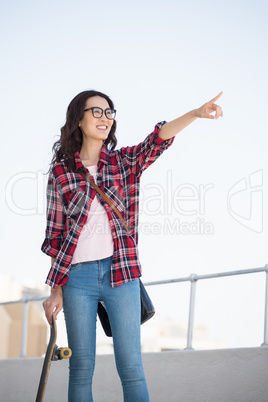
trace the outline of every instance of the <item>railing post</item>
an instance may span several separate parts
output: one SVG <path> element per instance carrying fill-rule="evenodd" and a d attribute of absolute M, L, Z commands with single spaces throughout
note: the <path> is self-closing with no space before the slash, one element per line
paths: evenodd
<path fill-rule="evenodd" d="M 266 281 L 265 298 L 265 309 L 264 326 L 264 340 L 261 346 L 266 347 L 268 346 L 268 264 L 265 266 L 266 270 Z"/>
<path fill-rule="evenodd" d="M 21 358 L 25 358 L 26 357 L 27 345 L 27 340 L 28 322 L 29 304 L 27 299 L 26 298 L 23 302 L 22 322 L 22 328 L 21 347 L 21 352 L 20 356 Z"/>
<path fill-rule="evenodd" d="M 190 293 L 190 298 L 189 313 L 188 328 L 187 341 L 187 345 L 186 350 L 192 350 L 193 327 L 194 323 L 194 318 L 195 298 L 195 293 L 196 289 L 197 275 L 195 274 L 191 274 L 189 279 L 190 279 L 191 284 Z"/>

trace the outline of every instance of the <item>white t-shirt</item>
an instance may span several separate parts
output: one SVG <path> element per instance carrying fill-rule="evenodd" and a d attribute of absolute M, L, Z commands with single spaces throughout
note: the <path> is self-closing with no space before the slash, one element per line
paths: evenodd
<path fill-rule="evenodd" d="M 96 195 L 93 200 L 88 214 L 87 221 L 84 225 L 80 234 L 77 245 L 72 258 L 72 264 L 80 262 L 92 261 L 106 258 L 113 255 L 113 239 L 108 216 L 106 210 L 101 204 Z M 96 182 L 97 165 L 86 167 Z"/>

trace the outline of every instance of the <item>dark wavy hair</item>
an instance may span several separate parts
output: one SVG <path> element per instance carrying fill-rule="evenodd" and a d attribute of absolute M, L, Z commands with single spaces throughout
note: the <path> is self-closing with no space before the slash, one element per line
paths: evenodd
<path fill-rule="evenodd" d="M 106 99 L 111 109 L 114 109 L 114 105 L 111 99 L 106 94 L 93 90 L 87 90 L 76 95 L 70 103 L 67 109 L 66 122 L 61 129 L 60 139 L 54 143 L 52 148 L 53 156 L 51 166 L 52 166 L 57 162 L 64 162 L 67 167 L 68 171 L 75 171 L 76 169 L 74 155 L 76 151 L 80 151 L 82 144 L 83 138 L 79 123 L 83 118 L 84 114 L 84 110 L 87 99 L 96 96 Z M 116 122 L 115 119 L 107 138 L 104 142 L 108 149 L 114 150 L 117 144 L 117 140 L 115 135 L 116 129 Z"/>

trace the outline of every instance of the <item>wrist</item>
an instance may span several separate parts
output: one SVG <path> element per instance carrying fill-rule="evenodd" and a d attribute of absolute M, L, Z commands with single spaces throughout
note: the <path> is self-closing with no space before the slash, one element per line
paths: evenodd
<path fill-rule="evenodd" d="M 199 109 L 195 109 L 191 112 L 193 113 L 193 117 L 198 118 L 200 117 Z"/>
<path fill-rule="evenodd" d="M 51 288 L 51 295 L 60 294 L 62 294 L 62 288 L 63 287 L 59 286 L 56 288 Z"/>

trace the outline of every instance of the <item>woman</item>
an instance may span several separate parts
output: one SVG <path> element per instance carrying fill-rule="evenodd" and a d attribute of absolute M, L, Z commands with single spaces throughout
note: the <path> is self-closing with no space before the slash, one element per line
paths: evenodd
<path fill-rule="evenodd" d="M 102 301 L 108 313 L 112 331 L 117 368 L 123 387 L 124 401 L 133 402 L 143 402 L 150 401 L 142 364 L 140 340 L 140 299 L 138 278 L 142 275 L 137 249 L 138 233 L 139 184 L 142 172 L 158 158 L 173 142 L 176 134 L 198 118 L 218 119 L 222 114 L 222 110 L 215 103 L 222 93 L 204 105 L 168 123 L 162 122 L 157 124 L 153 132 L 142 142 L 136 146 L 114 150 L 117 143 L 115 134 L 116 126 L 114 105 L 110 98 L 103 93 L 91 90 L 80 93 L 71 102 L 68 108 L 66 122 L 62 128 L 60 140 L 54 144 L 54 154 L 48 180 L 47 191 L 47 221 L 46 236 L 42 246 L 42 251 L 51 256 L 52 264 L 46 282 L 51 288 L 51 295 L 43 304 L 47 320 L 52 326 L 52 312 L 56 318 L 60 310 L 64 310 L 69 345 L 73 353 L 70 360 L 69 375 L 69 401 L 92 401 L 92 380 L 95 362 L 97 302 Z M 90 177 L 104 192 L 121 213 L 128 227 L 128 231 L 111 208 L 88 182 L 85 177 Z"/>

